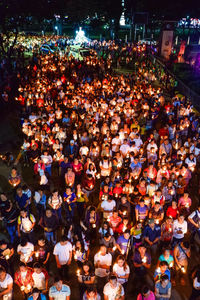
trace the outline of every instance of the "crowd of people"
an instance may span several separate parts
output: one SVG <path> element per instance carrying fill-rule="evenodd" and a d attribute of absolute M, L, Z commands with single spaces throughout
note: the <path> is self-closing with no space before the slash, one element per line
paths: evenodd
<path fill-rule="evenodd" d="M 134 299 L 163 300 L 173 298 L 173 289 L 178 285 L 186 285 L 192 251 L 199 251 L 200 239 L 200 205 L 197 200 L 199 191 L 196 187 L 192 189 L 191 184 L 198 180 L 199 152 L 200 154 L 199 117 L 194 113 L 192 105 L 186 98 L 174 95 L 170 98 L 163 95 L 163 91 L 158 82 L 167 78 L 153 64 L 148 58 L 145 47 L 131 44 L 119 46 L 113 42 L 95 43 L 90 46 L 98 50 L 99 56 L 90 56 L 79 62 L 72 57 L 55 54 L 38 55 L 36 60 L 28 66 L 23 76 L 18 76 L 20 82 L 17 100 L 21 107 L 21 124 L 24 137 L 21 162 L 32 176 L 33 187 L 26 186 L 16 167 L 12 168 L 9 178 L 9 183 L 13 190 L 13 200 L 3 193 L 0 196 L 1 215 L 9 236 L 9 242 L 2 240 L 0 244 L 0 298 L 10 300 L 13 296 L 13 282 L 18 294 L 14 299 L 39 299 L 62 300 L 70 299 L 73 284 L 71 276 L 75 276 L 80 296 L 76 299 L 91 300 L 98 299 L 113 300 Z M 127 75 L 114 73 L 112 69 L 113 61 L 113 52 L 120 47 L 119 53 L 126 53 L 134 61 L 135 71 Z M 191 274 L 192 281 L 192 290 L 190 300 L 198 299 L 200 295 L 200 267 L 196 261 Z M 52 261 L 57 265 L 55 270 Z M 197 249 L 190 249 L 195 245 Z M 51 285 L 51 276 L 54 281 Z"/>

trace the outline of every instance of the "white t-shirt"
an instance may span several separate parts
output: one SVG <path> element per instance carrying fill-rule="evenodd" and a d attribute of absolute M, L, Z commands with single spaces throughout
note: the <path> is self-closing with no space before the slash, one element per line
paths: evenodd
<path fill-rule="evenodd" d="M 130 146 L 127 144 L 122 144 L 120 147 L 120 153 L 121 151 L 124 156 L 130 151 Z"/>
<path fill-rule="evenodd" d="M 107 211 L 108 211 L 112 212 L 114 208 L 115 206 L 116 208 L 116 202 L 114 200 L 110 201 L 104 200 L 103 202 L 102 200 L 101 207 L 101 208 Z"/>
<path fill-rule="evenodd" d="M 39 273 L 39 274 L 35 272 L 33 272 L 32 276 L 34 283 L 34 288 L 39 288 L 37 289 L 42 290 L 46 289 L 46 285 L 45 284 L 46 280 L 45 275 L 43 272 Z"/>
<path fill-rule="evenodd" d="M 9 285 L 13 283 L 13 280 L 10 274 L 7 273 L 5 278 L 4 281 L 0 281 L 0 291 L 1 291 L 7 288 L 8 286 Z"/>
<path fill-rule="evenodd" d="M 100 264 L 108 265 L 106 266 L 111 266 L 112 262 L 112 255 L 109 253 L 107 253 L 107 254 L 103 256 L 99 253 L 97 253 L 94 257 L 94 264 L 96 264 L 99 260 Z M 109 275 L 110 273 L 110 271 L 106 269 L 100 268 L 95 268 L 95 275 L 101 277 L 105 277 Z"/>
<path fill-rule="evenodd" d="M 197 281 L 197 277 L 196 277 L 193 282 L 193 286 L 196 290 L 198 288 L 199 290 L 200 286 L 200 282 Z"/>
<path fill-rule="evenodd" d="M 130 269 L 128 265 L 127 265 L 125 270 L 124 271 L 124 267 L 120 267 L 118 264 L 114 264 L 113 268 L 113 272 L 117 274 L 117 276 L 127 276 L 125 275 L 130 274 Z M 122 284 L 128 281 L 128 279 L 122 278 L 118 278 L 118 280 L 117 278 L 118 282 Z"/>
<path fill-rule="evenodd" d="M 31 255 L 31 258 L 30 255 L 32 252 L 33 250 L 34 252 L 34 245 L 32 243 L 28 242 L 27 243 L 23 248 L 20 244 L 19 244 L 17 248 L 17 252 L 19 253 L 19 252 L 23 253 L 20 255 L 20 261 L 25 263 L 32 262 L 33 259 Z"/>
<path fill-rule="evenodd" d="M 109 281 L 104 287 L 103 294 L 107 296 L 109 300 L 114 300 L 118 297 L 124 296 L 124 289 L 122 285 L 118 282 L 116 287 L 115 288 L 111 287 L 111 285 Z"/>
<path fill-rule="evenodd" d="M 72 250 L 72 244 L 69 242 L 66 243 L 68 244 L 63 245 L 62 246 L 60 242 L 55 245 L 53 253 L 54 255 L 58 255 L 59 263 L 62 265 L 68 264 L 67 263 L 70 257 L 70 253 Z"/>
<path fill-rule="evenodd" d="M 112 141 L 112 150 L 113 152 L 117 152 L 121 143 L 121 142 L 120 138 L 113 138 Z"/>
<path fill-rule="evenodd" d="M 175 238 L 180 239 L 184 238 L 184 235 L 187 231 L 187 221 L 184 220 L 184 222 L 182 224 L 177 221 L 179 220 L 175 220 L 173 224 L 173 235 Z M 183 233 L 177 233 L 180 229 L 182 232 Z"/>
<path fill-rule="evenodd" d="M 101 160 L 99 166 L 104 168 L 106 169 L 101 170 L 101 175 L 104 176 L 109 176 L 110 174 L 110 168 L 112 168 L 112 163 L 108 161 L 104 161 L 102 162 Z"/>

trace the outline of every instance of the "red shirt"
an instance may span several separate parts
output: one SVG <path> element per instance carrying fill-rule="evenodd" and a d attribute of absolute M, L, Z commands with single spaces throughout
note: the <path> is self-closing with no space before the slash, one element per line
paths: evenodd
<path fill-rule="evenodd" d="M 168 216 L 170 216 L 174 219 L 178 218 L 177 217 L 178 212 L 178 208 L 174 209 L 170 206 L 171 207 L 168 207 L 166 214 Z"/>

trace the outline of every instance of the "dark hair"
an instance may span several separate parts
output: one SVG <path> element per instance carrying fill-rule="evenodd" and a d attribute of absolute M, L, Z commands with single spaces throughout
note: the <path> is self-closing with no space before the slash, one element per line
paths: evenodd
<path fill-rule="evenodd" d="M 183 246 L 187 249 L 189 249 L 190 245 L 188 241 L 184 241 L 183 244 Z"/>
<path fill-rule="evenodd" d="M 117 280 L 117 276 L 116 276 L 113 274 L 111 274 L 109 279 L 112 280 Z"/>
<path fill-rule="evenodd" d="M 149 292 L 150 290 L 148 286 L 144 286 L 142 289 L 142 294 L 143 296 Z"/>
<path fill-rule="evenodd" d="M 160 263 L 160 267 L 165 266 L 169 267 L 168 266 L 168 265 L 167 261 L 161 261 Z"/>
<path fill-rule="evenodd" d="M 23 248 L 27 243 L 28 241 L 26 237 L 24 237 L 22 238 L 20 243 Z"/>
<path fill-rule="evenodd" d="M 56 276 L 54 279 L 54 283 L 56 283 L 62 280 L 61 276 Z"/>
<path fill-rule="evenodd" d="M 24 262 L 20 262 L 19 265 L 19 267 L 26 267 L 26 264 Z"/>
<path fill-rule="evenodd" d="M 41 268 L 41 267 L 40 263 L 37 262 L 33 264 L 33 268 Z"/>
<path fill-rule="evenodd" d="M 164 274 L 162 275 L 161 276 L 160 282 L 161 281 L 162 282 L 166 280 L 170 280 L 169 279 L 168 275 Z"/>
<path fill-rule="evenodd" d="M 60 241 L 63 242 L 68 241 L 68 238 L 64 235 L 62 235 Z"/>

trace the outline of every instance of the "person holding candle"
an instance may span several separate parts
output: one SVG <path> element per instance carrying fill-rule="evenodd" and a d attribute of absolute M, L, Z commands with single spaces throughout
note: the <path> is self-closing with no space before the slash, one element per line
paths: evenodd
<path fill-rule="evenodd" d="M 95 275 L 93 269 L 92 271 L 92 266 L 91 262 L 88 261 L 83 263 L 81 270 L 80 270 L 77 271 L 77 275 L 79 284 L 80 294 L 80 299 L 82 299 L 83 295 L 87 289 L 93 286 L 95 279 Z M 79 273 L 78 271 L 79 271 L 81 272 Z"/>
<path fill-rule="evenodd" d="M 185 285 L 185 275 L 187 272 L 188 265 L 188 261 L 191 255 L 189 242 L 185 241 L 186 242 L 182 242 L 176 245 L 174 249 L 174 258 L 176 265 L 176 269 L 178 277 L 181 283 L 181 285 Z"/>
<path fill-rule="evenodd" d="M 130 273 L 130 269 L 129 266 L 126 261 L 124 257 L 125 256 L 119 255 L 116 260 L 116 262 L 113 266 L 113 273 L 116 277 L 117 275 L 117 281 L 122 284 L 123 287 L 126 292 L 126 288 Z"/>
<path fill-rule="evenodd" d="M 66 186 L 66 190 L 63 195 L 63 196 L 65 207 L 66 216 L 67 220 L 72 221 L 73 221 L 74 213 L 75 215 L 76 201 L 76 195 L 73 191 L 72 193 L 72 189 L 69 185 L 67 188 Z"/>
<path fill-rule="evenodd" d="M 22 262 L 19 264 L 19 268 L 16 271 L 14 277 L 14 281 L 18 286 L 19 287 L 21 292 L 24 297 L 25 298 L 31 291 L 33 287 L 32 270 L 25 265 L 26 264 Z"/>
<path fill-rule="evenodd" d="M 49 261 L 50 253 L 49 246 L 44 236 L 40 236 L 37 241 L 36 245 L 34 247 L 34 262 L 38 262 L 43 265 L 44 265 L 47 270 L 49 269 Z"/>
<path fill-rule="evenodd" d="M 51 196 L 49 197 L 48 202 L 49 205 L 54 213 L 57 215 L 59 222 L 61 221 L 62 204 L 63 201 L 61 195 L 59 195 L 59 193 L 57 189 L 54 189 Z"/>
<path fill-rule="evenodd" d="M 107 281 L 108 277 L 110 273 L 110 269 L 112 264 L 112 255 L 109 253 L 107 253 L 107 249 L 103 244 L 101 247 L 100 245 L 100 250 L 99 252 L 95 254 L 94 258 L 95 274 L 97 282 L 97 287 L 100 293 L 102 290 L 104 286 Z"/>
<path fill-rule="evenodd" d="M 30 241 L 34 242 L 34 227 L 36 222 L 35 217 L 31 214 L 28 213 L 26 209 L 21 209 L 20 214 L 18 218 L 18 226 L 17 231 L 18 229 L 18 235 L 19 237 L 24 236 L 26 236 Z"/>
<path fill-rule="evenodd" d="M 144 239 L 148 246 L 150 246 L 152 253 L 152 255 L 154 258 L 157 252 L 158 246 L 161 236 L 161 230 L 159 225 L 155 224 L 155 223 L 154 219 L 149 219 L 148 222 L 148 224 L 144 229 L 143 233 Z"/>
<path fill-rule="evenodd" d="M 13 279 L 10 274 L 6 273 L 5 269 L 1 267 L 0 268 L 0 297 L 1 299 L 12 300 L 13 292 Z"/>
<path fill-rule="evenodd" d="M 34 288 L 38 288 L 39 291 L 43 291 L 43 293 L 46 293 L 48 290 L 48 279 L 49 277 L 47 271 L 43 268 L 41 266 L 37 261 L 35 264 L 34 262 L 32 276 L 33 282 L 33 286 Z"/>
<path fill-rule="evenodd" d="M 10 268 L 11 271 L 13 271 L 13 267 L 12 262 L 13 264 L 13 258 L 14 250 L 12 245 L 4 240 L 1 240 L 0 243 L 0 266 L 3 266 L 7 272 Z"/>

